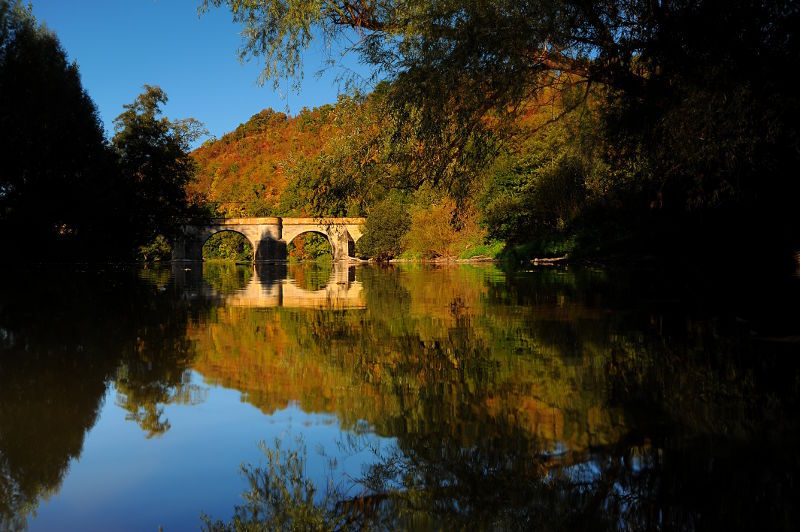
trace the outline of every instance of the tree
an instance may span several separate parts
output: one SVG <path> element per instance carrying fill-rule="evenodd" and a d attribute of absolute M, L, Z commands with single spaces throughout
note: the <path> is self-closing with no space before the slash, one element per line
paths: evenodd
<path fill-rule="evenodd" d="M 392 198 L 387 198 L 375 204 L 371 210 L 364 227 L 364 234 L 358 242 L 358 250 L 363 254 L 381 261 L 387 261 L 399 255 L 403 250 L 403 238 L 408 231 L 411 223 L 411 219 L 403 204 Z"/>
<path fill-rule="evenodd" d="M 23 7 L 20 1 L 0 0 L 0 161 L 0 224 L 8 252 L 2 255 L 8 260 L 34 257 L 55 260 L 117 256 L 125 252 L 124 239 L 115 239 L 108 227 L 120 228 L 123 223 L 118 210 L 121 201 L 118 175 L 114 167 L 114 158 L 107 146 L 95 106 L 82 86 L 77 64 L 69 62 L 56 36 L 34 18 L 29 7 Z"/>
<path fill-rule="evenodd" d="M 132 224 L 136 231 L 132 238 L 137 245 L 147 245 L 161 233 L 170 236 L 180 221 L 196 212 L 187 200 L 186 187 L 194 174 L 195 165 L 189 154 L 191 143 L 205 133 L 203 126 L 194 119 L 171 120 L 161 116 L 161 106 L 167 102 L 167 95 L 160 87 L 145 85 L 143 93 L 138 96 L 132 104 L 126 104 L 123 112 L 114 120 L 116 133 L 112 140 L 112 144 L 118 155 L 120 169 L 129 186 Z"/>
<path fill-rule="evenodd" d="M 335 49 L 357 52 L 361 60 L 374 67 L 374 75 L 393 81 L 389 103 L 396 118 L 394 139 L 401 147 L 409 137 L 419 141 L 417 162 L 410 168 L 427 179 L 443 183 L 455 191 L 465 192 L 458 182 L 473 155 L 483 155 L 481 147 L 491 136 L 481 120 L 491 113 L 496 116 L 512 115 L 523 99 L 537 96 L 544 87 L 601 82 L 613 87 L 631 87 L 646 81 L 649 71 L 634 59 L 644 51 L 651 27 L 664 13 L 650 2 L 597 2 L 542 0 L 527 1 L 493 0 L 431 2 L 422 0 L 348 2 L 336 0 L 310 3 L 293 1 L 204 0 L 201 10 L 227 5 L 237 21 L 245 26 L 241 57 L 262 56 L 266 59 L 261 81 L 302 76 L 302 53 L 319 34 Z"/>
<path fill-rule="evenodd" d="M 691 236 L 707 212 L 720 219 L 714 232 L 726 232 L 727 221 L 747 220 L 732 232 L 747 231 L 756 239 L 769 230 L 778 233 L 779 247 L 799 239 L 792 201 L 800 190 L 795 170 L 800 162 L 800 101 L 791 81 L 790 66 L 800 62 L 800 4 L 790 1 L 430 0 L 366 1 L 204 0 L 201 10 L 226 5 L 245 28 L 241 57 L 264 57 L 262 80 L 302 76 L 302 52 L 319 35 L 336 51 L 353 51 L 372 68 L 375 77 L 389 80 L 385 136 L 391 140 L 387 158 L 404 178 L 406 188 L 432 183 L 459 199 L 469 197 L 478 169 L 495 156 L 507 136 L 505 128 L 524 108 L 535 107 L 546 90 L 579 89 L 587 96 L 599 86 L 602 98 L 596 102 L 603 112 L 602 134 L 598 135 L 613 178 L 634 167 L 636 178 L 624 206 L 635 226 L 644 219 L 683 236 Z M 687 219 L 686 211 L 700 213 L 687 228 L 680 219 Z"/>
<path fill-rule="evenodd" d="M 312 156 L 299 156 L 286 167 L 289 183 L 281 198 L 279 212 L 284 215 L 361 216 L 367 210 L 367 206 L 379 201 L 391 187 L 395 173 L 389 165 L 384 164 L 386 149 L 380 142 L 385 139 L 381 112 L 383 98 L 380 87 L 367 98 L 359 94 L 352 97 L 340 95 L 336 105 L 326 111 L 325 120 L 334 133 L 327 140 L 319 153 Z"/>
<path fill-rule="evenodd" d="M 479 202 L 482 217 L 492 237 L 501 239 L 509 244 L 527 244 L 568 234 L 574 222 L 592 200 L 607 199 L 613 194 L 604 178 L 608 171 L 597 148 L 596 137 L 592 132 L 597 126 L 597 109 L 588 104 L 577 106 L 568 101 L 555 103 L 549 113 L 541 113 L 528 123 L 520 124 L 520 140 L 508 144 L 487 169 Z M 554 113 L 561 115 L 558 121 L 551 121 L 547 118 Z M 564 109 L 573 109 L 565 114 Z"/>

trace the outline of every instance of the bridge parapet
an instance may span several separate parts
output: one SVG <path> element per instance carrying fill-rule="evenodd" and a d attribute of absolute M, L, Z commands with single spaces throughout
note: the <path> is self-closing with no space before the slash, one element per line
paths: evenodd
<path fill-rule="evenodd" d="M 279 217 L 250 217 L 246 218 L 212 218 L 210 225 L 280 225 L 282 219 Z"/>
<path fill-rule="evenodd" d="M 360 217 L 299 217 L 297 218 L 281 218 L 283 225 L 361 225 L 366 222 L 366 218 Z"/>

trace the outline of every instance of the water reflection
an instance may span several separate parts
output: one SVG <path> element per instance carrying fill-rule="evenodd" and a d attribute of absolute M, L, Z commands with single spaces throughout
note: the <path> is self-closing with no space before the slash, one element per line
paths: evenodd
<path fill-rule="evenodd" d="M 68 465 L 81 455 L 84 437 L 98 419 L 107 385 L 115 388 L 116 403 L 147 438 L 182 430 L 165 416 L 166 405 L 201 405 L 219 386 L 239 391 L 243 402 L 270 416 L 295 404 L 305 412 L 333 414 L 343 430 L 389 437 L 394 447 L 365 465 L 363 481 L 330 511 L 347 511 L 355 524 L 389 527 L 568 528 L 793 528 L 797 523 L 799 370 L 796 344 L 787 340 L 798 315 L 780 311 L 781 318 L 741 317 L 740 310 L 715 294 L 708 304 L 653 276 L 585 270 L 550 270 L 506 274 L 494 267 L 315 268 L 270 264 L 257 268 L 206 264 L 205 268 L 51 275 L 47 286 L 13 282 L 0 298 L 0 528 L 18 528 L 44 497 L 57 494 Z M 191 384 L 190 371 L 202 376 L 203 385 Z"/>
<path fill-rule="evenodd" d="M 188 309 L 174 296 L 158 289 L 164 277 L 145 275 L 153 284 L 137 282 L 136 273 L 111 271 L 71 273 L 54 271 L 24 273 L 5 272 L 7 281 L 0 297 L 0 463 L 0 530 L 23 528 L 42 499 L 57 493 L 70 463 L 81 456 L 85 434 L 96 422 L 109 381 L 118 383 L 125 396 L 123 400 L 132 413 L 159 400 L 151 395 L 180 382 L 182 373 L 188 369 L 188 343 L 185 338 Z M 145 424 L 147 415 L 133 416 Z"/>
<path fill-rule="evenodd" d="M 671 300 L 639 301 L 602 272 L 548 271 L 508 278 L 494 268 L 463 268 L 445 271 L 413 267 L 359 270 L 367 314 L 286 311 L 267 315 L 228 308 L 189 333 L 200 348 L 194 367 L 212 382 L 242 390 L 244 399 L 269 413 L 297 401 L 305 411 L 334 412 L 345 428 L 354 429 L 365 420 L 375 433 L 396 438 L 398 452 L 369 471 L 368 493 L 381 499 L 380 510 L 390 524 L 408 526 L 493 525 L 564 527 L 700 527 L 704 522 L 783 526 L 794 521 L 794 511 L 770 514 L 740 503 L 743 495 L 775 490 L 796 494 L 797 463 L 763 459 L 751 468 L 753 452 L 792 457 L 797 439 L 797 418 L 785 419 L 786 408 L 797 409 L 797 368 L 784 349 L 751 339 L 751 332 L 736 319 L 693 315 Z M 790 501 L 782 495 L 772 502 L 776 510 Z"/>
<path fill-rule="evenodd" d="M 172 271 L 176 286 L 186 297 L 210 301 L 227 306 L 267 307 L 326 308 L 363 308 L 361 285 L 355 278 L 355 267 L 336 264 L 301 264 L 259 263 L 251 267 L 222 262 L 224 263 L 207 263 L 186 268 L 181 264 L 174 265 Z"/>

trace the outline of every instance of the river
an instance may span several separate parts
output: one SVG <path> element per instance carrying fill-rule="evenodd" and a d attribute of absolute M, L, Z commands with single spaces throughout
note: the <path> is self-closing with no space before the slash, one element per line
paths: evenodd
<path fill-rule="evenodd" d="M 306 495 L 281 499 L 282 509 L 312 508 L 322 523 L 383 528 L 556 529 L 797 529 L 800 494 L 800 304 L 800 278 L 676 277 L 668 272 L 563 267 L 507 272 L 494 265 L 399 265 L 390 267 L 274 264 L 252 267 L 210 263 L 159 269 L 35 267 L 6 271 L 0 298 L 0 530 L 189 530 L 238 517 L 249 520 L 260 506 L 246 502 L 249 480 L 263 479 Z M 285 467 L 270 468 L 270 455 Z"/>

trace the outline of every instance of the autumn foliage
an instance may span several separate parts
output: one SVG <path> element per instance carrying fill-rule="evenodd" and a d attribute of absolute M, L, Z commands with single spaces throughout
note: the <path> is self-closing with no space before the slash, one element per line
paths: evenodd
<path fill-rule="evenodd" d="M 300 157 L 313 157 L 320 153 L 328 140 L 341 132 L 341 127 L 333 121 L 334 106 L 327 105 L 311 110 L 305 108 L 295 117 L 269 109 L 263 110 L 220 139 L 208 141 L 192 154 L 198 165 L 196 180 L 187 188 L 188 196 L 201 199 L 209 203 L 215 215 L 224 217 L 273 215 L 278 213 L 280 198 L 288 184 L 287 169 Z"/>

